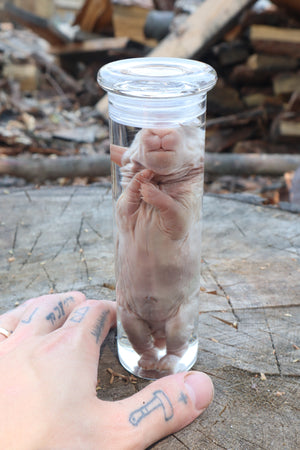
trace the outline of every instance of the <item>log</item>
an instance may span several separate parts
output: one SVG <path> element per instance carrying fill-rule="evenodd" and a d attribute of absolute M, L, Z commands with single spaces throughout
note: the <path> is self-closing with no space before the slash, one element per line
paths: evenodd
<path fill-rule="evenodd" d="M 205 160 L 205 169 L 206 173 L 223 175 L 227 174 L 236 175 L 253 175 L 251 174 L 261 175 L 280 176 L 286 172 L 296 170 L 300 165 L 300 155 L 264 154 L 224 154 L 206 153 Z"/>
<path fill-rule="evenodd" d="M 236 65 L 229 76 L 229 82 L 235 85 L 241 86 L 246 85 L 257 86 L 261 87 L 263 85 L 268 85 L 270 80 L 270 72 L 264 71 L 258 71 L 254 70 L 246 64 Z"/>
<path fill-rule="evenodd" d="M 300 113 L 300 91 L 295 91 L 292 95 L 287 106 L 287 109 L 288 111 Z"/>
<path fill-rule="evenodd" d="M 261 107 L 250 109 L 238 113 L 220 117 L 208 119 L 206 123 L 206 128 L 209 129 L 216 126 L 221 127 L 227 127 L 231 126 L 244 125 L 257 120 L 263 119 L 266 117 L 267 113 L 266 109 Z"/>
<path fill-rule="evenodd" d="M 76 16 L 73 25 L 79 25 L 81 29 L 86 32 L 108 32 L 112 30 L 112 5 L 110 0 L 86 0 L 81 8 L 78 12 Z"/>
<path fill-rule="evenodd" d="M 168 57 L 191 58 L 195 55 L 199 57 L 215 42 L 245 9 L 254 3 L 254 0 L 215 0 L 214 2 L 206 1 L 201 4 L 192 15 L 188 17 L 179 30 L 173 31 L 160 42 L 148 55 L 150 57 Z M 106 95 L 97 103 L 97 109 L 103 116 L 107 118 L 108 101 Z"/>
<path fill-rule="evenodd" d="M 240 21 L 241 29 L 245 30 L 252 25 L 263 25 L 283 27 L 288 27 L 291 22 L 291 18 L 282 10 L 278 8 L 269 8 L 262 10 L 258 10 L 258 11 L 254 8 L 249 8 L 244 14 Z"/>
<path fill-rule="evenodd" d="M 193 14 L 189 16 L 182 26 L 181 30 L 177 30 L 171 33 L 154 49 L 148 55 L 152 57 L 174 57 L 189 58 L 195 55 L 203 54 L 210 45 L 214 41 L 221 36 L 225 29 L 230 27 L 237 16 L 254 2 L 253 0 L 215 0 L 214 2 L 206 1 L 200 4 Z"/>
<path fill-rule="evenodd" d="M 290 56 L 259 54 L 255 53 L 250 56 L 245 64 L 237 65 L 234 67 L 230 76 L 230 81 L 235 84 L 244 85 L 250 84 L 252 85 L 269 84 L 271 79 L 276 76 L 281 77 L 281 76 L 286 77 L 286 72 L 290 71 L 296 71 L 299 65 L 299 63 L 297 59 Z M 296 81 L 293 83 L 300 82 L 296 75 L 292 72 L 289 76 L 296 77 Z M 277 94 L 276 90 L 274 94 Z"/>
<path fill-rule="evenodd" d="M 16 158 L 8 157 L 4 158 L 0 158 L 0 175 L 9 175 L 26 179 L 27 181 L 40 182 L 62 178 L 89 177 L 110 176 L 110 159 L 108 155 L 98 155 L 94 156 L 76 157 L 72 156 L 66 157 L 48 158 L 30 159 L 22 157 Z M 250 175 L 254 174 L 261 175 L 265 175 L 280 176 L 286 172 L 296 170 L 300 165 L 300 155 L 264 154 L 219 154 L 207 152 L 205 158 L 205 172 L 210 174 L 219 175 Z"/>
<path fill-rule="evenodd" d="M 32 159 L 24 158 L 0 158 L 0 175 L 5 174 L 26 179 L 28 181 L 41 182 L 47 180 L 54 180 L 63 177 L 71 178 L 80 177 L 85 177 L 108 176 L 110 173 L 110 160 L 108 156 L 92 156 L 84 158 L 71 156 L 69 157 L 47 158 Z"/>
<path fill-rule="evenodd" d="M 250 93 L 243 96 L 242 100 L 246 107 L 251 108 L 258 107 L 262 107 L 267 104 L 271 104 L 275 107 L 277 106 L 279 112 L 282 108 L 282 100 L 278 97 L 272 96 L 268 91 L 268 86 L 265 91 L 265 93 L 263 89 L 259 92 Z"/>
<path fill-rule="evenodd" d="M 3 69 L 3 76 L 9 79 L 14 80 L 18 82 L 22 91 L 29 91 L 31 92 L 36 90 L 38 86 L 39 76 L 39 71 L 36 64 L 29 63 L 23 64 L 25 63 L 13 63 L 8 61 L 4 64 Z"/>
<path fill-rule="evenodd" d="M 298 60 L 289 56 L 271 55 L 263 54 L 259 54 L 255 53 L 250 56 L 247 61 L 247 66 L 252 69 L 258 71 L 264 71 L 270 73 L 282 71 L 293 70 L 297 69 L 298 65 Z"/>
<path fill-rule="evenodd" d="M 273 88 L 275 95 L 288 94 L 290 94 L 294 92 L 300 92 L 300 73 L 299 73 L 287 72 L 289 73 L 285 73 L 279 74 L 273 78 Z M 299 42 L 299 46 L 300 48 L 300 44 Z"/>
<path fill-rule="evenodd" d="M 292 15 L 296 15 L 299 19 L 300 17 L 300 5 L 299 0 L 272 0 L 272 2 L 281 8 L 285 9 L 286 11 Z"/>
<path fill-rule="evenodd" d="M 295 58 L 300 57 L 300 29 L 275 27 L 262 25 L 254 25 L 250 27 L 249 35 L 250 33 L 250 40 L 255 50 L 259 52 L 280 55 L 287 55 Z"/>
<path fill-rule="evenodd" d="M 252 124 L 245 126 L 239 126 L 237 127 L 233 125 L 227 128 L 221 128 L 217 130 L 218 131 L 209 129 L 208 128 L 206 136 L 206 148 L 207 152 L 219 153 L 228 150 L 237 143 L 241 141 L 251 139 L 258 136 L 260 132 L 259 127 Z"/>
<path fill-rule="evenodd" d="M 287 143 L 278 144 L 277 142 L 269 142 L 264 140 L 254 139 L 253 140 L 239 141 L 233 148 L 232 153 L 239 153 L 243 154 L 248 153 L 256 153 L 265 154 L 263 153 L 272 154 L 292 154 L 300 152 L 295 145 Z"/>
<path fill-rule="evenodd" d="M 162 11 L 168 10 L 166 11 L 171 11 L 174 9 L 174 5 L 176 0 L 153 0 L 153 4 L 154 4 L 156 10 L 164 10 Z"/>
<path fill-rule="evenodd" d="M 150 47 L 155 47 L 157 43 L 156 39 L 147 39 L 144 34 L 144 27 L 149 10 L 148 8 L 133 4 L 131 5 L 120 4 L 116 2 L 113 5 L 113 21 L 114 35 L 117 37 L 127 37 L 135 41 Z"/>
<path fill-rule="evenodd" d="M 287 112 L 281 114 L 276 117 L 272 124 L 271 129 L 271 137 L 274 142 L 294 142 L 294 143 L 299 152 L 300 150 L 300 115 L 291 112 Z"/>
<path fill-rule="evenodd" d="M 232 65 L 243 62 L 247 59 L 249 54 L 249 50 L 248 46 L 242 41 L 237 39 L 231 42 L 223 42 L 213 47 L 213 52 L 217 57 L 219 62 L 223 67 Z"/>
<path fill-rule="evenodd" d="M 300 138 L 300 119 L 299 116 L 297 121 L 297 119 L 293 120 L 286 120 L 282 119 L 279 123 L 279 126 L 280 136 L 291 137 L 295 137 Z M 299 144 L 300 146 L 300 142 L 299 140 Z"/>
<path fill-rule="evenodd" d="M 240 96 L 238 91 L 232 87 L 227 85 L 223 86 L 221 84 L 223 83 L 217 83 L 214 89 L 208 92 L 207 105 L 207 112 L 212 115 L 228 114 L 235 113 L 242 111 L 244 108 L 243 102 L 241 101 Z"/>

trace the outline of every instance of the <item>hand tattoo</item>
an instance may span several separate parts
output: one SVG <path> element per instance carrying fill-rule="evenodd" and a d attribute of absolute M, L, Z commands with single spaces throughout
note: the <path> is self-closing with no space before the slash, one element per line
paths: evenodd
<path fill-rule="evenodd" d="M 165 421 L 169 421 L 174 415 L 173 407 L 167 395 L 161 390 L 158 390 L 153 393 L 153 398 L 148 402 L 139 408 L 135 410 L 130 414 L 129 419 L 130 423 L 134 426 L 138 426 L 141 420 L 143 419 L 157 409 L 162 408 L 164 416 Z"/>
<path fill-rule="evenodd" d="M 31 323 L 32 319 L 38 310 L 40 308 L 36 307 L 32 312 L 28 318 L 27 319 L 23 319 L 22 318 L 21 323 L 27 324 Z"/>
<path fill-rule="evenodd" d="M 90 308 L 89 306 L 83 306 L 74 311 L 70 319 L 69 319 L 71 322 L 80 323 L 86 315 Z"/>
<path fill-rule="evenodd" d="M 105 312 L 104 310 L 99 318 L 98 318 L 93 330 L 90 333 L 96 337 L 96 343 L 98 344 L 106 321 L 107 317 L 110 312 L 109 310 L 105 310 Z"/>

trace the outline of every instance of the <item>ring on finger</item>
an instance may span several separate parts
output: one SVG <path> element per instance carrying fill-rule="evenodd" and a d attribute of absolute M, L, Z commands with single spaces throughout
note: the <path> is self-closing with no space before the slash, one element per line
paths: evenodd
<path fill-rule="evenodd" d="M 6 328 L 0 327 L 0 334 L 1 334 L 7 338 L 12 334 L 12 332 L 8 330 L 4 329 Z"/>

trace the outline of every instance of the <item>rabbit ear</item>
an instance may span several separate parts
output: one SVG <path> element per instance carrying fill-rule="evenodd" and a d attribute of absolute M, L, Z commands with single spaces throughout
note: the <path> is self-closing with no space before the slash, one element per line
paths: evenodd
<path fill-rule="evenodd" d="M 120 146 L 113 144 L 111 144 L 110 147 L 110 155 L 111 161 L 120 166 L 124 165 L 124 161 L 122 161 L 123 156 L 128 149 L 125 147 Z"/>

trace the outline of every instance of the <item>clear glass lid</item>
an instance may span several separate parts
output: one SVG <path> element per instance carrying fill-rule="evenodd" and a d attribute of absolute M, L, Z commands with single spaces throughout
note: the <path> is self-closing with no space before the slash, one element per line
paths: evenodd
<path fill-rule="evenodd" d="M 140 58 L 120 60 L 105 65 L 99 70 L 97 79 L 100 86 L 107 92 L 131 97 L 152 98 L 173 98 L 193 95 L 206 92 L 212 88 L 216 83 L 217 77 L 215 70 L 210 66 L 204 63 L 192 60 L 176 58 L 164 58 L 166 57 L 154 58 Z"/>

